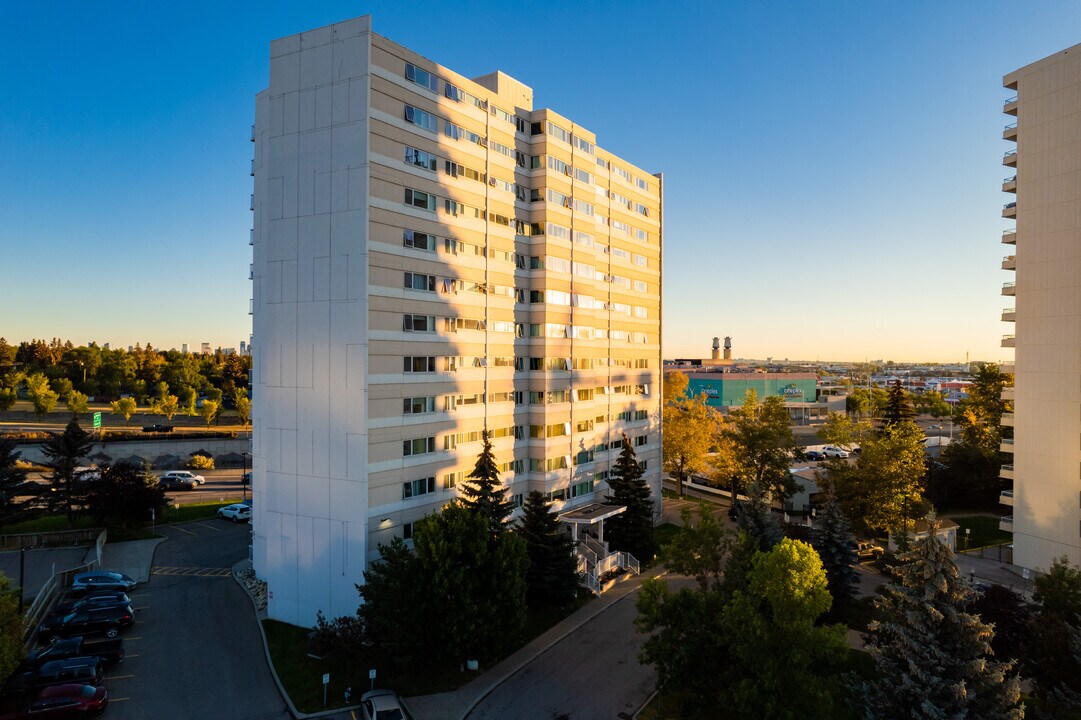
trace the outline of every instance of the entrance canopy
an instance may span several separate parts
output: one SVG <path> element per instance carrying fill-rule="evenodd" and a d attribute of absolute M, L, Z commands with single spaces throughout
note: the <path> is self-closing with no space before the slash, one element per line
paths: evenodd
<path fill-rule="evenodd" d="M 610 505 L 598 503 L 592 503 L 563 513 L 557 516 L 560 521 L 575 525 L 592 525 L 626 511 L 626 506 Z"/>

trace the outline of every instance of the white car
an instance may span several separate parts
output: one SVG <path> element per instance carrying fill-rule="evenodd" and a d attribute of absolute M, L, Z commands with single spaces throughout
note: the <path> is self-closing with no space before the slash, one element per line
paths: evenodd
<path fill-rule="evenodd" d="M 827 458 L 849 458 L 849 452 L 841 448 L 834 446 L 825 446 L 822 450 L 823 455 Z"/>
<path fill-rule="evenodd" d="M 361 710 L 364 720 L 411 720 L 411 716 L 406 711 L 402 705 L 401 700 L 392 690 L 373 690 L 363 694 L 361 698 Z"/>
<path fill-rule="evenodd" d="M 234 504 L 218 509 L 217 516 L 222 519 L 228 519 L 235 523 L 249 521 L 252 519 L 252 507 L 242 504 Z"/>
<path fill-rule="evenodd" d="M 204 477 L 200 475 L 196 475 L 188 471 L 170 471 L 161 476 L 160 480 L 170 480 L 193 481 L 200 485 L 204 484 L 206 481 Z"/>

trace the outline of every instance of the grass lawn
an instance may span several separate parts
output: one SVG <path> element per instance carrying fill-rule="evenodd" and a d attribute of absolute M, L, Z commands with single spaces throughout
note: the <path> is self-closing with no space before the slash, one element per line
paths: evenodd
<path fill-rule="evenodd" d="M 157 524 L 165 524 L 212 518 L 216 516 L 217 510 L 222 507 L 239 502 L 239 498 L 231 500 L 181 505 L 175 509 L 169 505 L 158 515 Z M 51 515 L 5 526 L 4 534 L 60 532 L 69 530 L 67 519 L 65 515 Z M 135 525 L 130 526 L 127 532 L 122 532 L 117 528 L 110 528 L 108 541 L 119 541 L 150 538 L 155 536 L 149 531 L 150 523 L 142 527 Z M 74 529 L 90 529 L 102 526 L 95 518 L 85 515 L 81 515 L 76 518 Z"/>
<path fill-rule="evenodd" d="M 375 668 L 377 672 L 376 687 L 391 688 L 403 696 L 421 695 L 454 690 L 476 677 L 476 673 L 468 673 L 456 668 L 410 672 L 392 669 L 382 662 L 374 649 L 362 647 L 349 657 L 331 655 L 318 659 L 308 656 L 307 636 L 310 630 L 267 619 L 263 623 L 276 673 L 299 712 L 310 713 L 323 710 L 322 673 L 331 674 L 327 695 L 329 708 L 344 707 L 344 692 L 347 687 L 352 688 L 354 704 L 371 687 L 368 670 Z M 566 610 L 546 609 L 530 610 L 527 616 L 522 646 L 592 599 L 588 597 Z"/>
<path fill-rule="evenodd" d="M 958 549 L 965 549 L 965 529 L 970 530 L 967 550 L 1012 542 L 1012 533 L 1001 531 L 999 527 L 999 520 L 998 516 L 977 515 L 959 516 L 951 515 L 950 518 L 960 525 L 957 535 Z"/>

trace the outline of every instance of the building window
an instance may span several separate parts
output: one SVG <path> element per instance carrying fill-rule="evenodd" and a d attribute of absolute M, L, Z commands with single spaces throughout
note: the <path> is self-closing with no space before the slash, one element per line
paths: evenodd
<path fill-rule="evenodd" d="M 406 163 L 432 171 L 436 170 L 437 164 L 437 157 L 430 153 L 409 146 L 405 146 L 405 154 L 404 159 Z"/>
<path fill-rule="evenodd" d="M 407 499 L 435 492 L 435 477 L 428 477 L 403 483 L 403 499 Z"/>
<path fill-rule="evenodd" d="M 403 316 L 403 330 L 407 332 L 435 332 L 435 316 L 407 314 Z"/>
<path fill-rule="evenodd" d="M 574 177 L 580 181 L 589 184 L 593 184 L 593 179 L 591 175 L 587 172 L 578 168 L 574 168 Z"/>
<path fill-rule="evenodd" d="M 487 110 L 487 103 L 479 98 L 448 82 L 445 87 L 445 94 L 447 98 L 459 102 L 464 102 L 472 105 L 482 110 Z"/>
<path fill-rule="evenodd" d="M 438 131 L 438 119 L 432 114 L 409 105 L 405 105 L 405 118 L 407 122 L 430 131 L 434 133 Z"/>
<path fill-rule="evenodd" d="M 432 373 L 436 371 L 435 366 L 435 356 L 404 356 L 403 371 L 406 373 Z"/>
<path fill-rule="evenodd" d="M 465 475 L 464 471 L 457 471 L 459 472 L 448 473 L 443 476 L 443 490 L 451 490 L 464 480 Z"/>
<path fill-rule="evenodd" d="M 635 180 L 637 187 L 641 190 L 647 192 L 649 191 L 649 184 L 644 178 L 636 177 Z"/>
<path fill-rule="evenodd" d="M 427 274 L 408 272 L 404 272 L 404 288 L 409 289 L 431 292 L 435 292 L 436 280 L 436 276 Z"/>
<path fill-rule="evenodd" d="M 425 70 L 411 64 L 406 63 L 405 76 L 407 80 L 427 89 L 434 93 L 438 93 L 438 79 L 432 74 Z"/>
<path fill-rule="evenodd" d="M 435 437 L 431 436 L 403 441 L 403 456 L 411 456 L 433 453 L 435 452 Z"/>
<path fill-rule="evenodd" d="M 648 414 L 649 416 L 648 410 L 637 410 L 634 414 L 634 420 L 637 421 L 648 420 Z"/>
<path fill-rule="evenodd" d="M 573 138 L 573 144 L 581 151 L 590 155 L 594 155 L 594 145 L 580 137 L 576 135 Z"/>
<path fill-rule="evenodd" d="M 449 137 L 456 140 L 464 139 L 469 141 L 482 147 L 486 147 L 487 143 L 486 139 L 480 135 L 461 126 L 459 126 L 449 121 L 444 121 L 444 134 Z"/>
<path fill-rule="evenodd" d="M 403 414 L 418 414 L 431 413 L 435 412 L 435 396 L 425 396 L 423 397 L 411 397 L 403 399 Z"/>
<path fill-rule="evenodd" d="M 567 131 L 551 122 L 547 122 L 547 130 L 548 134 L 560 140 L 569 144 L 571 141 L 571 134 Z"/>
<path fill-rule="evenodd" d="M 433 252 L 436 250 L 436 237 L 430 234 L 418 232 L 407 229 L 403 231 L 403 246 Z"/>
<path fill-rule="evenodd" d="M 479 182 L 486 182 L 487 175 L 474 169 L 462 165 L 458 163 L 447 160 L 445 163 L 445 173 L 453 177 L 464 177 Z"/>
<path fill-rule="evenodd" d="M 570 175 L 572 174 L 572 167 L 567 163 L 549 154 L 547 163 L 549 168 L 561 174 Z"/>
<path fill-rule="evenodd" d="M 580 497 L 592 493 L 594 489 L 594 480 L 588 480 L 572 485 L 570 489 L 572 498 Z"/>
<path fill-rule="evenodd" d="M 406 187 L 404 191 L 405 205 L 415 207 L 433 212 L 435 211 L 435 203 L 436 199 L 434 195 Z"/>

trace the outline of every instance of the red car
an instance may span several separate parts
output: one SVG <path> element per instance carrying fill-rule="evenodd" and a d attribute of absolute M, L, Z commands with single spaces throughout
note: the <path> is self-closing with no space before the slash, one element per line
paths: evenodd
<path fill-rule="evenodd" d="M 37 718 L 57 720 L 67 720 L 75 718 L 83 718 L 103 712 L 108 703 L 107 688 L 78 684 L 66 684 L 47 687 L 41 690 L 36 699 L 29 705 L 17 710 L 0 714 L 0 720 L 17 720 L 25 718 Z"/>

